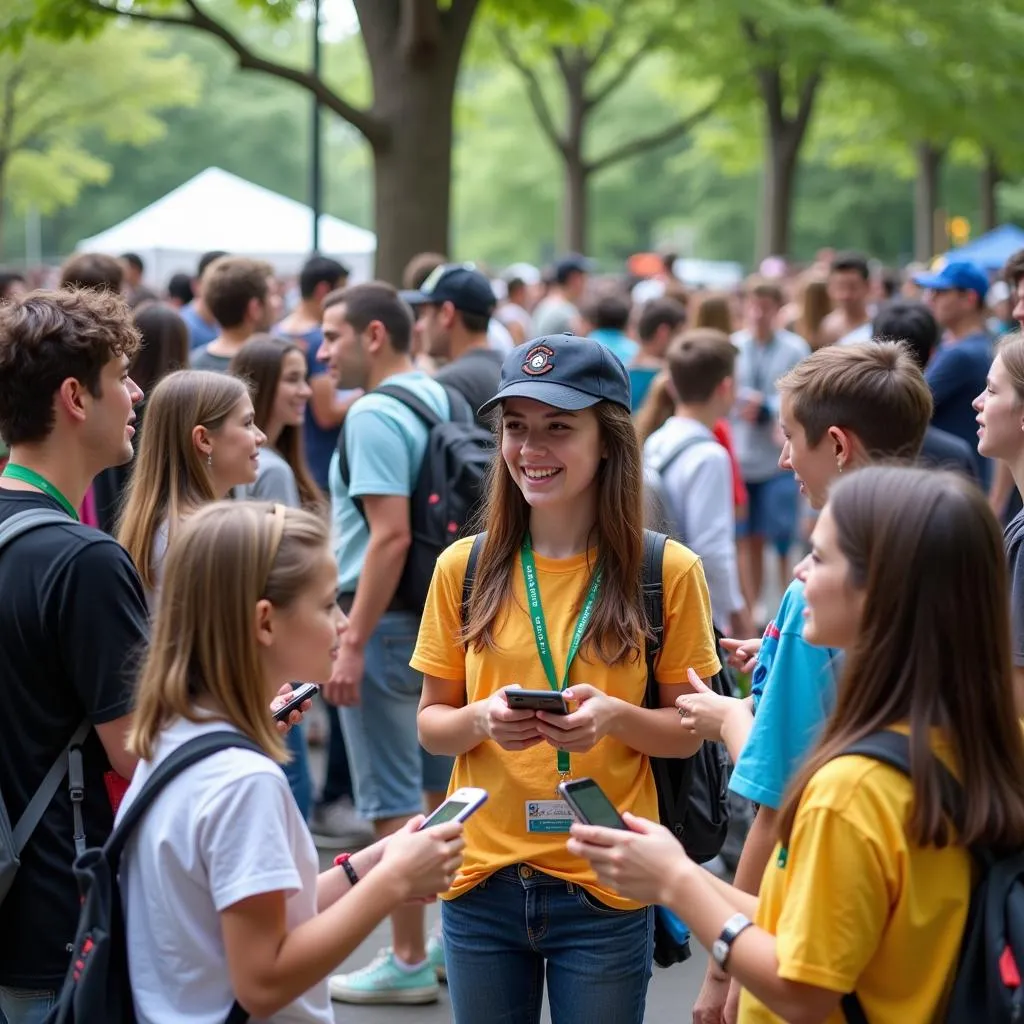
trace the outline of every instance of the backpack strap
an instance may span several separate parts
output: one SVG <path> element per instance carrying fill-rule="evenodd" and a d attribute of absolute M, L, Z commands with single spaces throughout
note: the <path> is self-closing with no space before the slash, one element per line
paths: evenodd
<path fill-rule="evenodd" d="M 481 532 L 474 537 L 468 558 L 463 583 L 462 596 L 461 615 L 463 630 L 467 626 L 469 618 L 469 607 L 475 578 L 476 570 L 487 536 L 486 532 Z"/>
<path fill-rule="evenodd" d="M 657 461 L 653 467 L 659 476 L 664 476 L 671 465 L 690 449 L 701 445 L 710 443 L 719 444 L 715 437 L 701 433 L 686 438 L 679 442 L 674 448 L 670 449 L 667 455 Z"/>
<path fill-rule="evenodd" d="M 269 756 L 261 746 L 247 736 L 231 730 L 221 730 L 193 738 L 180 746 L 161 763 L 145 783 L 120 822 L 104 846 L 104 854 L 116 872 L 124 846 L 148 809 L 170 782 L 189 767 L 220 751 L 235 748 L 247 749 L 264 756 Z"/>
<path fill-rule="evenodd" d="M 655 676 L 655 661 L 664 641 L 663 574 L 664 551 L 668 537 L 664 534 L 644 529 L 643 546 L 642 594 L 647 623 L 652 635 L 647 639 L 646 646 L 647 683 L 644 701 L 646 707 L 653 709 L 658 707 L 658 694 Z"/>
<path fill-rule="evenodd" d="M 85 848 L 84 826 L 81 807 L 84 794 L 80 747 L 91 729 L 91 723 L 86 719 L 80 723 L 49 769 L 12 830 L 12 841 L 16 855 L 21 853 L 52 801 L 63 779 L 70 770 L 69 784 L 74 820 L 75 853 L 80 854 Z M 0 524 L 0 551 L 23 534 L 47 525 L 74 524 L 74 520 L 64 512 L 48 508 L 38 507 L 24 510 L 9 517 Z"/>
<path fill-rule="evenodd" d="M 87 718 L 79 726 L 53 763 L 12 830 L 12 839 L 15 853 L 20 855 L 55 795 L 69 768 L 69 763 L 74 753 L 78 754 L 79 769 L 81 765 L 81 755 L 78 749 L 87 736 L 91 728 L 91 723 Z M 84 851 L 84 827 L 82 821 L 81 803 L 84 796 L 81 780 L 75 777 L 76 773 L 72 771 L 70 780 L 72 805 L 74 816 L 76 855 Z"/>

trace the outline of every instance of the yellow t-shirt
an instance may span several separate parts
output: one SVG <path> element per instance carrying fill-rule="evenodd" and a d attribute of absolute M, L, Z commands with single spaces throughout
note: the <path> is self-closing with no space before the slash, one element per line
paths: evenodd
<path fill-rule="evenodd" d="M 912 802 L 912 783 L 902 772 L 868 758 L 851 756 L 833 759 L 813 776 L 803 795 L 786 855 L 778 845 L 762 880 L 756 924 L 775 935 L 780 977 L 842 993 L 855 991 L 871 1024 L 928 1024 L 939 1019 L 950 990 L 967 915 L 971 884 L 971 855 L 960 846 L 922 848 L 912 844 L 905 833 Z M 739 1016 L 740 1024 L 764 1024 L 782 1021 L 747 991 L 743 991 Z M 948 744 L 933 735 L 932 748 L 951 769 L 955 762 Z M 827 1024 L 843 1024 L 845 1017 L 838 1008 Z"/>
<path fill-rule="evenodd" d="M 558 878 L 578 883 L 609 906 L 630 910 L 640 906 L 600 887 L 587 862 L 567 854 L 565 833 L 528 833 L 525 808 L 529 801 L 557 799 L 557 752 L 546 742 L 524 751 L 506 751 L 489 739 L 456 759 L 449 792 L 464 786 L 487 789 L 489 801 L 466 822 L 466 857 L 447 898 L 458 897 L 504 866 L 522 862 Z M 515 604 L 499 615 L 495 632 L 496 650 L 466 651 L 460 643 L 462 588 L 472 537 L 450 546 L 437 561 L 411 666 L 429 676 L 465 682 L 468 702 L 487 699 L 508 685 L 547 690 L 549 685 L 537 652 L 522 574 L 517 560 L 513 569 Z M 689 666 L 705 679 L 720 669 L 715 647 L 708 591 L 699 559 L 685 547 L 671 541 L 666 545 L 663 569 L 665 636 L 655 667 L 656 680 L 667 685 L 685 683 Z M 657 794 L 648 758 L 607 736 L 588 753 L 571 755 L 573 777 L 594 777 L 617 808 L 657 820 Z M 556 672 L 561 676 L 577 618 L 577 607 L 590 580 L 593 552 L 555 561 L 534 553 L 538 582 Z M 646 686 L 645 660 L 609 666 L 592 657 L 585 644 L 571 666 L 569 684 L 586 683 L 634 705 L 642 704 Z"/>

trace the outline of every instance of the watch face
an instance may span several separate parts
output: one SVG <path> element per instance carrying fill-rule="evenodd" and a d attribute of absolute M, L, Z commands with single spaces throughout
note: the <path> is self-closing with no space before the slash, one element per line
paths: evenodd
<path fill-rule="evenodd" d="M 714 940 L 711 950 L 712 956 L 718 965 L 724 969 L 725 963 L 727 961 L 730 949 L 729 945 L 721 939 Z"/>

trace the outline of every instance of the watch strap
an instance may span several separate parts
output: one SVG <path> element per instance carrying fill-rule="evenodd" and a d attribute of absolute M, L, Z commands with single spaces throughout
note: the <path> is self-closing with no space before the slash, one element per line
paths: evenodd
<path fill-rule="evenodd" d="M 713 955 L 716 962 L 722 970 L 726 970 L 733 943 L 742 932 L 753 925 L 752 921 L 742 913 L 735 913 L 725 923 L 718 939 L 714 944 Z"/>
<path fill-rule="evenodd" d="M 351 853 L 346 852 L 338 855 L 334 860 L 334 865 L 342 868 L 348 878 L 350 885 L 354 887 L 359 881 L 359 876 L 351 862 Z"/>

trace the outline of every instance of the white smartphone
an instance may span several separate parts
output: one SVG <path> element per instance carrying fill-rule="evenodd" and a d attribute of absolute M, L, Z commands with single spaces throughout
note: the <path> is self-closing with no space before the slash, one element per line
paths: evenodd
<path fill-rule="evenodd" d="M 464 821 L 488 800 L 488 794 L 486 790 L 468 787 L 459 789 L 449 796 L 423 823 L 420 827 L 422 829 L 450 821 Z"/>

